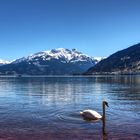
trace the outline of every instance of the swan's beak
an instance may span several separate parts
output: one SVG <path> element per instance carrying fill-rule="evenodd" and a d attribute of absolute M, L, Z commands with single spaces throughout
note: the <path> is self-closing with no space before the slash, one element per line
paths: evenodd
<path fill-rule="evenodd" d="M 83 112 L 80 112 L 80 115 L 83 115 Z"/>
<path fill-rule="evenodd" d="M 105 101 L 105 105 L 108 107 L 109 107 L 108 102 Z"/>

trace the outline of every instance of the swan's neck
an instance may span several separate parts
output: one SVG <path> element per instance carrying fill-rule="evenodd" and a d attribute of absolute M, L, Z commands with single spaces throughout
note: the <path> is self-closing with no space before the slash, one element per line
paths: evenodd
<path fill-rule="evenodd" d="M 102 105 L 103 109 L 103 113 L 102 118 L 105 122 L 105 104 L 103 103 Z"/>
<path fill-rule="evenodd" d="M 105 115 L 105 105 L 104 101 L 102 105 L 103 109 L 103 113 L 102 117 L 103 127 L 102 126 L 103 130 L 103 134 L 105 134 L 105 125 L 106 127 L 105 120 L 106 120 Z"/>
<path fill-rule="evenodd" d="M 105 105 L 104 101 L 102 105 L 103 107 L 103 116 L 102 117 L 103 125 L 102 130 L 103 128 L 103 134 L 106 134 L 105 129 L 106 126 L 105 121 L 106 121 L 105 114 Z"/>

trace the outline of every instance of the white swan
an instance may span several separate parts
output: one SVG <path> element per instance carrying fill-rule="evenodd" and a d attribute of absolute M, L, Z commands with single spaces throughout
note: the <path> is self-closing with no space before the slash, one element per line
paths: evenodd
<path fill-rule="evenodd" d="M 79 113 L 83 116 L 84 119 L 90 120 L 94 120 L 103 119 L 101 120 L 105 121 L 105 106 L 109 107 L 107 102 L 105 101 L 102 102 L 103 111 L 103 115 L 101 115 L 97 112 L 93 110 L 87 109 L 89 110 L 85 110 Z"/>

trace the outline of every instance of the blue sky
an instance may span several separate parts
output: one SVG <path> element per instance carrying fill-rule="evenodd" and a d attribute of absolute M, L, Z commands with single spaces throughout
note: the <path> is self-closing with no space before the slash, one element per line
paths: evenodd
<path fill-rule="evenodd" d="M 113 53 L 117 51 L 128 47 L 129 46 L 140 42 L 140 0 L 0 0 L 0 58 L 11 60 L 37 52 L 54 48 L 62 47 L 70 49 L 75 48 L 78 50 L 91 56 L 108 56 Z"/>

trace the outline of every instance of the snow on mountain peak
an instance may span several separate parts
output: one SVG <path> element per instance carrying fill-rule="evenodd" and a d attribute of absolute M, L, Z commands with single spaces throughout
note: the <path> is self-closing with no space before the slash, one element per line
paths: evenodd
<path fill-rule="evenodd" d="M 78 52 L 76 49 L 68 50 L 70 49 L 60 48 L 56 48 L 58 49 L 54 49 L 50 50 L 37 53 L 34 54 L 29 56 L 28 59 L 30 60 L 37 57 L 43 57 L 45 59 L 46 57 L 46 60 L 49 60 L 53 58 L 55 59 L 59 59 L 61 58 L 68 62 L 72 60 L 73 61 L 74 59 L 83 60 L 83 62 L 85 58 L 90 58 L 90 57 L 86 55 L 81 53 L 82 52 Z"/>
<path fill-rule="evenodd" d="M 7 64 L 11 63 L 9 62 L 11 61 L 5 61 L 7 60 L 0 59 L 0 65 Z"/>
<path fill-rule="evenodd" d="M 44 61 L 48 61 L 54 59 L 59 60 L 64 63 L 68 63 L 71 62 L 69 63 L 84 62 L 90 62 L 92 65 L 92 63 L 94 64 L 98 62 L 98 60 L 96 60 L 96 59 L 80 52 L 75 49 L 69 50 L 70 49 L 60 48 L 56 48 L 58 49 L 54 49 L 46 51 L 39 52 L 28 56 L 29 57 L 24 57 L 20 59 L 18 59 L 11 63 L 18 63 L 24 61 L 28 62 L 32 61 L 36 62 L 39 60 L 37 59 L 42 59 Z"/>

